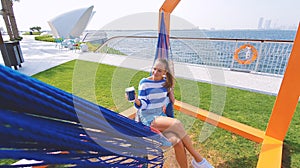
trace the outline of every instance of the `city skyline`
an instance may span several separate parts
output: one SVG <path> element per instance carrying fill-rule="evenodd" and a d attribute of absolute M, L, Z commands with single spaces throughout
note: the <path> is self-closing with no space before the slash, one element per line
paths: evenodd
<path fill-rule="evenodd" d="M 297 29 L 297 25 L 296 24 L 292 25 L 281 25 L 281 24 L 276 22 L 274 23 L 272 19 L 264 18 L 265 17 L 260 17 L 258 21 L 258 24 L 257 29 L 261 30 L 262 29 L 268 30 L 269 29 L 287 30 L 295 30 Z"/>

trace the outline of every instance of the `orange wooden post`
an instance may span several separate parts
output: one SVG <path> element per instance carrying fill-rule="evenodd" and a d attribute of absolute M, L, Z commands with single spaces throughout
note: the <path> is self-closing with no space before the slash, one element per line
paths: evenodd
<path fill-rule="evenodd" d="M 283 79 L 278 95 L 276 99 L 274 107 L 268 124 L 265 135 L 266 136 L 262 146 L 261 152 L 258 163 L 258 167 L 270 167 L 270 164 L 275 161 L 276 156 L 274 156 L 274 151 L 278 152 L 282 151 L 282 143 L 284 139 L 289 128 L 290 123 L 294 114 L 296 106 L 297 106 L 300 94 L 300 65 L 299 67 L 300 59 L 300 23 L 298 29 L 290 56 Z M 281 163 L 281 158 L 279 163 Z"/>
<path fill-rule="evenodd" d="M 162 6 L 161 5 L 160 11 L 162 10 L 168 13 L 172 13 L 172 12 L 180 1 L 181 0 L 165 0 L 165 1 Z"/>
<path fill-rule="evenodd" d="M 181 0 L 165 0 L 163 4 L 159 10 L 160 14 L 159 19 L 159 24 L 160 24 L 161 14 L 162 11 L 164 11 L 165 26 L 166 26 L 167 35 L 169 35 L 170 25 L 170 15 L 180 1 Z M 160 25 L 159 26 L 160 29 Z"/>
<path fill-rule="evenodd" d="M 296 35 L 292 50 L 283 79 L 273 110 L 266 132 L 266 135 L 270 136 L 279 140 L 283 141 L 287 132 L 296 107 L 298 102 L 298 99 L 300 95 L 300 77 L 299 79 L 300 71 L 300 65 L 299 67 L 300 59 L 300 26 Z"/>

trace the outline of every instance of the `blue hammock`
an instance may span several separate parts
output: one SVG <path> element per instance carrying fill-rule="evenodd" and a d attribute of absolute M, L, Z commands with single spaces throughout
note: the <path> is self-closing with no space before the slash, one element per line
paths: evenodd
<path fill-rule="evenodd" d="M 163 167 L 163 152 L 160 147 L 167 141 L 161 135 L 151 130 L 150 128 L 93 103 L 49 85 L 31 77 L 24 75 L 4 66 L 0 65 L 0 137 L 0 159 L 13 159 L 15 160 L 24 159 L 41 161 L 41 163 L 30 164 L 25 166 L 51 165 L 55 165 L 59 164 L 80 167 L 139 167 L 140 165 L 147 164 L 151 167 Z M 23 165 L 0 165 L 0 167 L 19 167 Z M 145 158 L 146 154 L 152 156 L 151 159 Z"/>
<path fill-rule="evenodd" d="M 169 35 L 166 29 L 166 27 L 164 17 L 164 13 L 162 10 L 161 14 L 160 23 L 160 27 L 158 36 L 158 40 L 157 45 L 156 52 L 154 60 L 154 63 L 157 58 L 161 58 L 166 59 L 171 61 L 172 60 L 172 56 L 170 44 Z"/>
<path fill-rule="evenodd" d="M 174 70 L 173 63 L 172 52 L 169 37 L 168 31 L 167 33 L 164 17 L 164 13 L 162 10 L 161 14 L 160 23 L 160 28 L 158 36 L 157 46 L 156 48 L 156 52 L 153 64 L 153 66 L 156 60 L 156 59 L 161 58 L 168 60 L 170 66 L 171 74 L 174 75 Z M 166 108 L 166 114 L 169 118 L 170 117 L 174 118 L 174 114 L 173 103 L 169 102 Z M 151 74 L 153 72 L 150 72 L 150 76 Z"/>

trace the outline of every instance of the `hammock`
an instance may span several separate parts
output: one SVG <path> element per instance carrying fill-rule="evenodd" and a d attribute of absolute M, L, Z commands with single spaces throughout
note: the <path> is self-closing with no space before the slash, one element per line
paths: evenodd
<path fill-rule="evenodd" d="M 167 59 L 169 62 L 171 66 L 172 74 L 174 75 L 173 63 L 172 52 L 170 44 L 169 35 L 166 29 L 166 27 L 164 17 L 164 13 L 162 10 L 161 14 L 160 23 L 160 27 L 159 31 L 157 44 L 155 56 L 153 64 L 154 64 L 155 60 L 159 58 Z"/>
<path fill-rule="evenodd" d="M 160 22 L 160 26 L 157 44 L 156 52 L 152 68 L 153 67 L 156 60 L 156 59 L 161 58 L 168 60 L 171 72 L 171 73 L 174 77 L 174 67 L 173 63 L 172 52 L 169 37 L 169 35 L 166 29 L 165 21 L 164 16 L 164 11 L 162 11 L 161 14 Z M 166 108 L 166 114 L 169 118 L 170 117 L 174 118 L 174 114 L 173 103 L 169 102 Z M 152 72 L 153 71 L 150 71 L 150 76 Z"/>
<path fill-rule="evenodd" d="M 163 136 L 143 125 L 107 109 L 76 96 L 44 83 L 31 77 L 24 75 L 4 66 L 0 65 L 0 140 L 0 159 L 12 159 L 17 160 L 24 159 L 40 161 L 26 166 L 50 165 L 66 165 L 80 167 L 137 167 L 143 164 L 147 164 L 151 167 L 163 167 L 163 150 L 160 148 L 166 141 Z M 22 167 L 22 165 L 0 165 L 4 167 Z M 152 157 L 145 158 L 146 154 Z"/>

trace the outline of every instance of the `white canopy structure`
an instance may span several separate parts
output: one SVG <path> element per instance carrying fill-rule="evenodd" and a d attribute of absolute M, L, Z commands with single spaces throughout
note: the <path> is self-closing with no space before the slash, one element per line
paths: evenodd
<path fill-rule="evenodd" d="M 49 21 L 48 22 L 49 25 L 54 36 L 55 37 L 60 38 L 76 38 L 80 37 L 80 36 L 86 28 L 89 22 L 94 14 L 93 10 L 94 6 L 89 6 L 91 7 L 73 10 L 59 15 Z"/>

